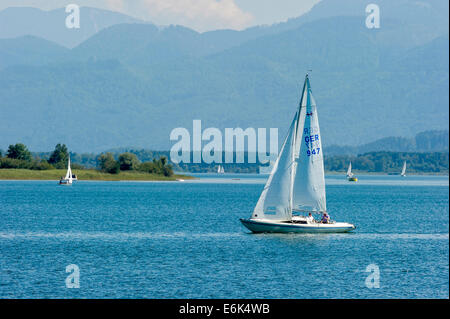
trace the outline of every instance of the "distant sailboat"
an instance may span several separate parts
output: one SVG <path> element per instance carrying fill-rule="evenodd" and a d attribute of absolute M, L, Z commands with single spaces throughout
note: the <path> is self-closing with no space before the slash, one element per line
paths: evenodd
<path fill-rule="evenodd" d="M 316 105 L 311 91 L 308 74 L 305 81 L 298 111 L 292 121 L 286 138 L 283 143 L 279 154 L 250 219 L 240 219 L 243 225 L 253 232 L 298 233 L 347 232 L 356 228 L 353 224 L 330 221 L 327 213 L 326 202 L 324 168 L 320 134 Z M 299 215 L 293 215 L 293 212 L 323 213 L 323 222 L 317 222 L 313 218 Z"/>
<path fill-rule="evenodd" d="M 70 156 L 69 154 L 68 163 L 68 168 L 65 177 L 60 179 L 59 184 L 62 185 L 72 185 L 73 180 L 78 178 L 75 176 L 77 175 L 73 175 L 71 170 L 70 161 Z"/>
<path fill-rule="evenodd" d="M 350 163 L 347 171 L 347 175 L 348 181 L 352 181 L 356 182 L 358 181 L 357 176 L 356 178 L 352 172 L 352 165 L 350 161 Z"/>
<path fill-rule="evenodd" d="M 224 167 L 220 165 L 219 164 L 217 173 L 220 174 L 224 174 L 225 173 L 224 168 Z"/>
<path fill-rule="evenodd" d="M 402 168 L 401 176 L 404 177 L 406 176 L 406 162 L 405 160 Z"/>
<path fill-rule="evenodd" d="M 275 163 L 274 161 L 270 161 L 269 164 L 269 166 L 259 166 L 259 174 L 262 175 L 266 175 L 270 174 L 273 169 Z"/>

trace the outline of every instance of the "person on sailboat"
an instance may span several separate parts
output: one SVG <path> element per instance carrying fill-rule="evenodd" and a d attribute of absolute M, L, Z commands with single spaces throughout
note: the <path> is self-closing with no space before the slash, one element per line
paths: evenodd
<path fill-rule="evenodd" d="M 329 223 L 329 216 L 325 211 L 322 216 L 321 223 L 322 223 L 326 224 Z"/>
<path fill-rule="evenodd" d="M 310 212 L 306 218 L 308 224 L 311 224 L 315 222 L 315 221 L 311 213 Z"/>

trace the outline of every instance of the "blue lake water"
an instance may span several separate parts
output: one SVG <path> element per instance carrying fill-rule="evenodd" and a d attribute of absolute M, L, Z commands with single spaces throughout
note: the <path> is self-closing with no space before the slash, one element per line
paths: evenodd
<path fill-rule="evenodd" d="M 354 223 L 358 228 L 351 234 L 251 234 L 239 223 L 239 218 L 249 217 L 263 187 L 265 178 L 257 175 L 231 175 L 199 174 L 200 180 L 180 182 L 96 182 L 80 181 L 70 187 L 59 187 L 52 181 L 0 181 L 0 298 L 449 298 L 449 177 L 399 176 L 360 176 L 359 183 L 349 183 L 341 176 L 327 176 L 327 204 L 332 219 Z M 66 289 L 66 267 L 74 263 L 80 268 L 80 289 Z M 364 282 L 369 274 L 365 268 L 372 263 L 378 266 L 380 288 L 369 289 Z"/>

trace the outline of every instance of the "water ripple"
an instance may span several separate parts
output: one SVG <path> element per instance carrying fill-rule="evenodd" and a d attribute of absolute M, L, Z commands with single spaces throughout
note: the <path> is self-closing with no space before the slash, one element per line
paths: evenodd
<path fill-rule="evenodd" d="M 164 233 L 140 232 L 127 233 L 125 232 L 60 232 L 56 233 L 48 232 L 28 232 L 24 233 L 0 232 L 0 239 L 11 239 L 32 240 L 37 239 L 88 240 L 115 240 L 140 239 L 178 239 L 182 238 L 193 239 L 205 239 L 212 238 L 219 239 L 236 238 L 252 234 L 247 232 L 227 233 L 188 233 L 184 232 Z M 427 240 L 449 240 L 449 233 L 436 234 L 404 233 L 345 233 L 343 234 L 260 234 L 266 237 L 306 237 L 310 238 L 314 237 L 321 238 L 371 240 L 408 240 L 412 239 Z"/>
<path fill-rule="evenodd" d="M 57 233 L 45 232 L 32 232 L 22 233 L 0 232 L 0 239 L 23 239 L 27 240 L 40 239 L 49 239 L 49 238 L 70 240 L 75 239 L 88 240 L 92 239 L 115 240 L 140 239 L 167 239 L 192 238 L 196 239 L 207 238 L 226 238 L 242 236 L 244 234 L 238 233 L 184 233 L 180 232 L 168 233 L 134 232 L 135 233 L 115 232 L 61 232 Z"/>

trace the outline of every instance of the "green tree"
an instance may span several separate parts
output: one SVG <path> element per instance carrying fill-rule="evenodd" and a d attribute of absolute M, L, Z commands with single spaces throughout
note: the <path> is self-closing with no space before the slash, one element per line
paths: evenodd
<path fill-rule="evenodd" d="M 21 143 L 18 143 L 14 145 L 9 145 L 9 147 L 7 153 L 7 157 L 13 159 L 17 159 L 26 161 L 30 161 L 33 159 L 32 158 L 31 154 L 25 145 Z"/>
<path fill-rule="evenodd" d="M 163 176 L 164 175 L 168 177 L 172 176 L 173 174 L 173 170 L 171 165 L 169 164 L 168 163 L 167 158 L 164 156 L 163 156 L 158 160 L 160 161 L 160 165 Z"/>
<path fill-rule="evenodd" d="M 68 160 L 69 154 L 68 150 L 65 144 L 60 144 L 58 143 L 55 147 L 54 151 L 52 153 L 49 158 L 48 162 L 58 168 L 63 168 L 65 167 Z"/>
<path fill-rule="evenodd" d="M 54 167 L 45 160 L 40 160 L 42 161 L 36 161 L 31 169 L 38 170 L 47 170 L 54 169 Z"/>
<path fill-rule="evenodd" d="M 120 167 L 119 163 L 115 160 L 112 154 L 113 153 L 106 153 L 100 155 L 97 160 L 98 162 L 98 167 L 103 171 L 112 174 L 118 174 L 120 171 Z"/>
<path fill-rule="evenodd" d="M 167 159 L 164 155 L 158 159 L 153 159 L 153 161 L 151 162 L 145 162 L 137 166 L 138 171 L 143 171 L 149 173 L 167 176 L 169 177 L 173 175 L 173 169 L 171 165 L 167 163 Z"/>
<path fill-rule="evenodd" d="M 119 155 L 118 161 L 120 166 L 120 170 L 126 171 L 127 170 L 133 170 L 138 168 L 140 162 L 139 161 L 136 155 L 128 152 Z"/>
<path fill-rule="evenodd" d="M 154 163 L 150 162 L 144 162 L 139 165 L 138 170 L 141 171 L 149 173 L 155 173 L 156 171 L 156 169 Z"/>

